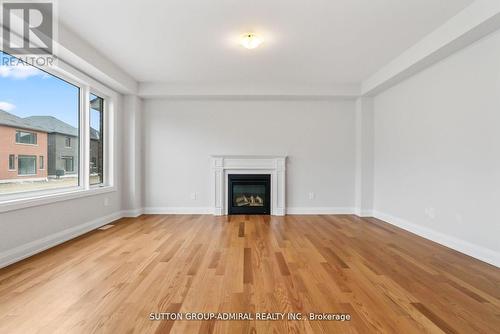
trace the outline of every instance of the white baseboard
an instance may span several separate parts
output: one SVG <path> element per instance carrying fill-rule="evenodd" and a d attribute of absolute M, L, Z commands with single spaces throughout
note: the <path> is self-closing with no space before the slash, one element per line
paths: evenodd
<path fill-rule="evenodd" d="M 373 211 L 371 210 L 361 210 L 358 208 L 357 207 L 354 211 L 354 214 L 360 217 L 373 217 Z"/>
<path fill-rule="evenodd" d="M 500 253 L 494 251 L 472 243 L 445 234 L 407 221 L 403 219 L 379 212 L 374 211 L 372 216 L 383 221 L 401 228 L 417 235 L 435 242 L 475 258 L 500 268 Z"/>
<path fill-rule="evenodd" d="M 209 207 L 148 207 L 144 208 L 144 214 L 212 214 L 212 209 Z"/>
<path fill-rule="evenodd" d="M 293 215 L 319 215 L 324 214 L 322 215 L 335 214 L 354 214 L 355 211 L 354 208 L 346 207 L 286 207 L 286 214 Z"/>
<path fill-rule="evenodd" d="M 121 211 L 122 218 L 123 217 L 127 217 L 134 218 L 138 217 L 143 214 L 144 214 L 144 209 L 141 208 L 139 209 L 125 210 Z"/>
<path fill-rule="evenodd" d="M 0 268 L 4 267 L 50 248 L 86 233 L 116 220 L 122 218 L 122 212 L 117 212 L 107 216 L 99 218 L 89 222 L 67 229 L 17 247 L 0 253 Z"/>

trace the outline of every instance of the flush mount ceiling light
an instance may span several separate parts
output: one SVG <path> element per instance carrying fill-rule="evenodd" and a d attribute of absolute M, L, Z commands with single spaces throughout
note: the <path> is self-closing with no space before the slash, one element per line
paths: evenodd
<path fill-rule="evenodd" d="M 259 37 L 252 33 L 246 33 L 241 37 L 240 44 L 244 47 L 248 49 L 254 49 L 258 47 L 262 42 L 262 41 Z"/>

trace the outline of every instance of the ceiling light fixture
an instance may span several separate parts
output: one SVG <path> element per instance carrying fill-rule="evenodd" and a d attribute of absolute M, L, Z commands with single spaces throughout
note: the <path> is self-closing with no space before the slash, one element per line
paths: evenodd
<path fill-rule="evenodd" d="M 262 42 L 262 41 L 259 37 L 252 33 L 248 33 L 243 35 L 240 41 L 240 44 L 244 47 L 248 49 L 254 49 L 258 47 Z"/>

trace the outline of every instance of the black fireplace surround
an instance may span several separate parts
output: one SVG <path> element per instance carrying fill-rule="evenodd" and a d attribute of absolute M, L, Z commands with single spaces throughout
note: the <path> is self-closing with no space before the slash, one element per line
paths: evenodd
<path fill-rule="evenodd" d="M 271 214 L 270 209 L 271 175 L 267 174 L 228 174 L 228 214 L 232 215 L 239 214 L 251 215 L 254 214 L 267 215 Z"/>

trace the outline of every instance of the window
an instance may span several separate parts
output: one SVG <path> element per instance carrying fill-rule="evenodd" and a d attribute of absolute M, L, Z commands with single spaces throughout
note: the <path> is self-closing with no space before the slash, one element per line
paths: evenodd
<path fill-rule="evenodd" d="M 64 168 L 65 172 L 74 172 L 74 158 L 69 156 L 64 156 L 66 157 L 62 157 L 62 158 L 64 162 Z"/>
<path fill-rule="evenodd" d="M 17 156 L 17 160 L 9 157 L 9 168 L 17 165 L 17 173 L 5 173 L 6 163 L 0 165 L 0 203 L 2 196 L 33 191 L 41 191 L 72 187 L 78 187 L 80 183 L 79 178 L 78 164 L 80 153 L 79 145 L 80 123 L 80 88 L 58 77 L 22 62 L 16 58 L 0 51 L 0 65 L 3 75 L 0 75 L 0 102 L 4 101 L 9 103 L 3 103 L 7 108 L 0 109 L 0 147 L 8 149 L 10 154 Z M 71 165 L 71 175 L 62 179 L 57 176 L 63 170 Z M 74 156 L 73 162 L 67 162 L 61 156 Z M 34 180 L 26 183 L 26 175 L 32 175 Z M 67 138 L 70 138 L 69 148 Z"/>
<path fill-rule="evenodd" d="M 91 160 L 90 169 L 90 185 L 102 184 L 104 181 L 104 168 L 103 164 L 104 160 L 104 135 L 103 131 L 104 127 L 104 99 L 93 94 L 91 94 L 90 99 L 90 162 Z"/>
<path fill-rule="evenodd" d="M 18 156 L 18 175 L 22 176 L 29 175 L 36 175 L 36 156 L 33 156 L 22 155 Z"/>
<path fill-rule="evenodd" d="M 16 169 L 15 166 L 15 156 L 16 155 L 12 154 L 10 155 L 9 156 L 9 170 L 11 170 L 11 171 Z"/>
<path fill-rule="evenodd" d="M 21 144 L 27 144 L 36 145 L 37 143 L 37 134 L 32 132 L 18 131 L 16 131 L 16 143 Z"/>
<path fill-rule="evenodd" d="M 114 173 L 113 148 L 114 99 L 119 95 L 71 66 L 58 66 L 48 67 L 46 71 L 36 68 L 0 50 L 0 209 L 7 209 L 25 207 L 47 202 L 50 197 L 55 201 L 115 190 L 113 186 Z"/>

